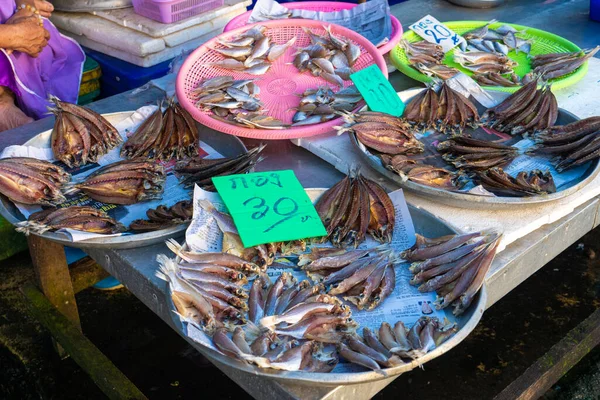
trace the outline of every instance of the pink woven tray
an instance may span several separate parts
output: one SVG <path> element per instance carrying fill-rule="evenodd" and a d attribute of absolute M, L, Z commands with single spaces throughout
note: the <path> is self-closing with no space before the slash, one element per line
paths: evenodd
<path fill-rule="evenodd" d="M 345 2 L 311 1 L 299 2 L 284 3 L 283 6 L 289 9 L 300 9 L 312 11 L 330 12 L 351 9 L 357 6 L 358 4 Z M 378 47 L 379 52 L 384 55 L 391 51 L 399 42 L 401 40 L 403 33 L 403 29 L 399 20 L 395 16 L 391 15 L 390 16 L 392 27 L 392 31 L 390 39 L 388 42 Z M 224 33 L 247 25 L 252 11 L 250 11 L 233 18 L 224 28 Z"/>
<path fill-rule="evenodd" d="M 312 76 L 309 72 L 300 73 L 291 63 L 293 59 L 296 47 L 304 47 L 310 43 L 309 37 L 301 28 L 306 27 L 319 35 L 325 32 L 322 22 L 302 19 L 292 19 L 259 23 L 267 28 L 266 34 L 274 42 L 281 44 L 285 43 L 293 37 L 297 38 L 294 46 L 272 64 L 268 72 L 260 77 L 240 72 L 232 71 L 205 65 L 225 58 L 211 48 L 224 47 L 217 42 L 219 38 L 227 40 L 235 37 L 249 29 L 252 25 L 226 32 L 206 43 L 197 49 L 186 59 L 179 72 L 176 83 L 176 92 L 180 103 L 197 121 L 210 128 L 232 135 L 260 139 L 279 140 L 313 136 L 331 131 L 333 127 L 342 123 L 341 118 L 323 123 L 280 130 L 257 129 L 245 128 L 219 121 L 211 117 L 211 113 L 196 108 L 195 103 L 197 99 L 191 92 L 204 80 L 218 76 L 229 75 L 237 79 L 254 79 L 260 90 L 260 99 L 263 103 L 266 114 L 290 124 L 295 111 L 290 109 L 298 106 L 301 94 L 307 89 L 325 85 L 334 86 L 320 78 Z M 346 28 L 332 24 L 332 32 L 336 35 L 350 40 L 361 48 L 361 56 L 353 66 L 356 71 L 376 63 L 387 78 L 387 69 L 384 59 L 375 46 L 362 36 Z M 353 85 L 351 81 L 345 81 L 345 86 Z M 357 109 L 361 107 L 359 102 Z"/>

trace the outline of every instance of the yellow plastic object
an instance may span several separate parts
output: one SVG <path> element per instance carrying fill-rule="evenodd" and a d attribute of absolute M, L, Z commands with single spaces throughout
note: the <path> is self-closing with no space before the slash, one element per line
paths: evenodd
<path fill-rule="evenodd" d="M 100 81 L 97 79 L 88 81 L 81 83 L 79 92 L 79 96 L 84 96 L 95 91 L 100 89 Z"/>
<path fill-rule="evenodd" d="M 516 36 L 526 40 L 532 40 L 530 55 L 571 52 L 582 51 L 577 45 L 557 35 L 541 30 L 520 25 L 498 22 L 490 25 L 491 29 L 497 28 L 503 25 L 509 25 L 520 31 Z M 431 82 L 431 77 L 421 73 L 409 65 L 407 55 L 399 44 L 389 53 L 393 65 L 404 74 L 416 80 L 423 82 Z M 576 83 L 584 77 L 588 69 L 588 61 L 571 73 L 555 79 L 551 79 L 552 89 L 557 90 Z M 453 21 L 443 23 L 458 34 L 462 34 L 485 25 L 487 21 Z M 508 53 L 508 57 L 520 64 L 514 70 L 521 78 L 531 70 L 530 62 L 526 54 L 522 52 L 517 53 L 513 50 Z M 447 53 L 444 60 L 445 65 L 456 68 L 470 76 L 474 74 L 453 61 L 453 54 L 457 47 Z M 424 40 L 414 32 L 409 30 L 404 33 L 402 38 L 410 42 Z M 516 91 L 521 87 L 481 86 L 485 89 L 510 92 Z"/>

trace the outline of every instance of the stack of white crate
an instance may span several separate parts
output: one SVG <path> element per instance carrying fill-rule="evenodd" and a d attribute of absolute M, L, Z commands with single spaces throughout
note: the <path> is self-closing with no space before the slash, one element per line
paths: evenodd
<path fill-rule="evenodd" d="M 51 20 L 60 30 L 64 34 L 73 38 L 81 45 L 142 67 L 149 67 L 170 59 L 183 53 L 194 49 L 221 33 L 225 25 L 233 18 L 247 11 L 246 7 L 252 4 L 250 0 L 226 0 L 223 7 L 171 24 L 162 24 L 134 13 L 133 8 L 126 8 L 107 11 L 97 11 L 90 13 L 73 13 L 55 12 Z"/>

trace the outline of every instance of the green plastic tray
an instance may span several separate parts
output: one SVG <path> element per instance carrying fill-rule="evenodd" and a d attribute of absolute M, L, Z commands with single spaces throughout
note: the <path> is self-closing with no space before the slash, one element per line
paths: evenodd
<path fill-rule="evenodd" d="M 517 36 L 524 39 L 533 39 L 530 54 L 534 55 L 564 52 L 573 52 L 581 50 L 577 45 L 557 35 L 541 30 L 520 25 L 497 22 L 489 26 L 493 29 L 505 24 L 513 27 L 519 31 L 525 31 L 525 33 L 518 33 Z M 409 65 L 407 55 L 398 44 L 391 52 L 391 60 L 395 67 L 409 77 L 422 82 L 431 82 L 431 77 L 421 73 Z M 588 69 L 587 62 L 570 74 L 551 80 L 553 90 L 560 89 L 576 83 L 584 77 Z M 486 24 L 487 21 L 453 21 L 443 23 L 458 34 L 462 34 Z M 517 54 L 514 50 L 509 52 L 508 56 L 519 64 L 514 70 L 516 74 L 522 77 L 531 70 L 530 63 L 526 55 L 522 51 Z M 470 76 L 474 74 L 453 61 L 453 55 L 456 48 L 446 53 L 444 64 L 456 68 Z M 508 92 L 514 92 L 521 87 L 482 86 L 484 89 Z M 408 30 L 403 34 L 403 39 L 413 42 L 424 40 L 414 32 Z"/>

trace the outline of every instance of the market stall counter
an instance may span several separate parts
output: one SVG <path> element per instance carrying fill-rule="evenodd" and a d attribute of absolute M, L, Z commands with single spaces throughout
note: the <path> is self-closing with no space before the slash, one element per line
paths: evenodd
<path fill-rule="evenodd" d="M 596 195 L 579 198 L 576 204 L 560 214 L 553 214 L 552 218 L 528 220 L 527 229 L 509 229 L 500 252 L 492 264 L 483 289 L 469 311 L 479 315 L 469 316 L 475 325 L 482 312 L 504 296 L 565 249 L 599 224 L 600 201 Z M 167 246 L 160 243 L 148 246 L 124 249 L 80 246 L 99 264 L 190 343 L 204 353 L 203 348 L 182 332 L 179 320 L 174 318 L 169 285 L 155 275 L 159 266 L 156 258 L 157 254 L 169 254 Z M 270 141 L 262 156 L 266 158 L 257 167 L 258 171 L 292 169 L 305 188 L 330 188 L 341 179 L 352 164 L 360 162 L 357 147 L 348 142 L 333 149 L 307 142 L 294 144 L 288 140 Z M 227 360 L 209 355 L 210 359 L 228 376 L 255 398 L 312 399 L 371 398 L 396 378 L 397 374 L 355 382 L 350 376 L 346 381 L 334 380 L 306 383 L 268 377 L 240 369 Z M 36 236 L 30 236 L 30 248 L 39 286 L 47 298 L 75 327 L 79 327 L 79 319 L 69 272 L 61 246 Z M 442 235 L 462 230 L 468 231 L 498 228 L 498 216 L 490 215 L 500 211 L 469 209 L 468 221 L 474 221 L 475 227 L 457 221 L 466 211 L 457 212 L 455 208 L 407 193 L 406 196 L 417 231 L 424 226 L 435 227 L 433 235 Z M 156 86 L 143 90 L 131 91 L 91 105 L 91 109 L 101 114 L 137 110 L 165 98 L 165 92 Z M 561 106 L 583 118 L 591 114 L 592 103 L 587 98 L 599 81 L 600 67 L 596 59 L 589 66 L 590 81 L 572 92 L 557 93 Z M 489 16 L 504 20 L 515 9 L 511 6 L 492 11 L 474 11 L 452 6 L 443 1 L 433 2 L 429 13 L 445 12 L 444 19 L 469 18 L 482 20 Z M 0 138 L 0 148 L 24 143 L 40 133 L 52 128 L 53 121 L 46 119 L 3 134 Z M 392 12 L 406 19 L 403 23 L 414 22 L 425 13 L 416 1 L 404 5 L 393 6 Z M 364 166 L 361 172 L 366 178 L 376 181 L 389 191 L 399 189 L 398 183 L 384 179 L 374 170 Z M 402 91 L 415 86 L 415 82 L 396 74 L 389 77 L 396 91 Z M 244 139 L 244 145 L 250 149 L 259 145 L 257 141 Z M 530 26 L 540 25 L 542 20 L 534 18 L 527 22 Z M 327 151 L 344 162 L 326 158 Z M 71 347 L 70 351 L 75 359 L 78 349 Z M 583 47 L 589 47 L 589 43 L 578 43 Z M 182 237 L 173 237 L 181 242 Z"/>

